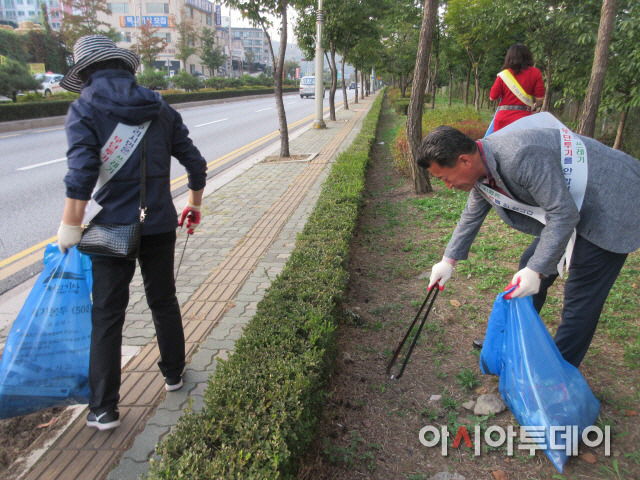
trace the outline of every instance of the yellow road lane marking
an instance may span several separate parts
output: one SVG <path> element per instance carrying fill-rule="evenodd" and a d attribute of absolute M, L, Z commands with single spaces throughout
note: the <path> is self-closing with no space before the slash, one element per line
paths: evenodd
<path fill-rule="evenodd" d="M 45 247 L 47 244 L 52 243 L 57 241 L 57 235 L 48 239 L 18 253 L 1 261 L 0 262 L 0 268 L 1 268 L 13 262 L 18 260 L 31 253 L 35 252 L 35 251 Z"/>
<path fill-rule="evenodd" d="M 66 127 L 63 126 L 63 127 L 54 128 L 42 130 L 37 130 L 32 133 L 43 133 L 53 131 L 62 130 Z"/>
<path fill-rule="evenodd" d="M 5 138 L 13 137 L 23 135 L 23 134 L 19 133 L 21 134 L 14 134 L 10 135 L 0 136 L 0 139 Z"/>

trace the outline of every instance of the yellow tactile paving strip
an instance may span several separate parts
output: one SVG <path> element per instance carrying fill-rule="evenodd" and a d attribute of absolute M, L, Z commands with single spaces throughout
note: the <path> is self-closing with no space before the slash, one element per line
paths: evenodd
<path fill-rule="evenodd" d="M 156 365 L 160 358 L 155 337 L 133 360 L 123 373 L 119 408 L 122 426 L 106 433 L 85 427 L 85 412 L 43 456 L 25 480 L 84 480 L 103 479 L 124 452 L 128 448 L 153 412 L 158 402 L 165 394 L 163 378 Z M 188 359 L 215 326 L 252 272 L 261 258 L 268 250 L 289 218 L 294 212 L 360 117 L 366 109 L 359 109 L 311 162 L 286 191 L 265 213 L 223 261 L 199 287 L 182 309 Z M 335 129 L 340 124 L 334 123 Z"/>

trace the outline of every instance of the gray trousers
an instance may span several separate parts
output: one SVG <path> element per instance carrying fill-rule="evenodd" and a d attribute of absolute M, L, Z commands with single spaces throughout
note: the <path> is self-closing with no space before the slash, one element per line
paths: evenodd
<path fill-rule="evenodd" d="M 577 236 L 571 260 L 568 277 L 565 286 L 564 304 L 562 314 L 562 322 L 557 331 L 554 341 L 564 359 L 576 367 L 580 365 L 589 347 L 596 329 L 606 299 L 629 254 L 619 254 L 602 249 L 580 236 Z M 535 308 L 539 313 L 546 299 L 548 289 L 559 275 L 555 274 L 549 276 L 541 281 L 540 291 L 532 297 Z M 523 269 L 535 251 L 539 238 L 535 238 L 531 245 L 526 249 L 521 258 L 519 268 Z"/>

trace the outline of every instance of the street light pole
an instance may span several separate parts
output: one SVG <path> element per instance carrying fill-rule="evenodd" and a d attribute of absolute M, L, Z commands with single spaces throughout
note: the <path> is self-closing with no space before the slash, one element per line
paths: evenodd
<path fill-rule="evenodd" d="M 317 35 L 315 57 L 315 118 L 311 128 L 318 129 L 323 129 L 327 127 L 323 119 L 323 105 L 324 83 L 323 77 L 324 65 L 324 52 L 322 46 L 322 29 L 324 18 L 324 14 L 322 10 L 322 0 L 318 0 L 317 23 Z"/>

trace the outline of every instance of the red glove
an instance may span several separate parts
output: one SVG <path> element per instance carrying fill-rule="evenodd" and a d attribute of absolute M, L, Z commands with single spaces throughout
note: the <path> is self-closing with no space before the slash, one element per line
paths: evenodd
<path fill-rule="evenodd" d="M 186 226 L 188 234 L 193 234 L 195 230 L 199 224 L 201 219 L 200 206 L 196 206 L 188 202 L 181 215 L 179 222 L 179 226 L 182 227 L 186 218 L 187 221 Z"/>

